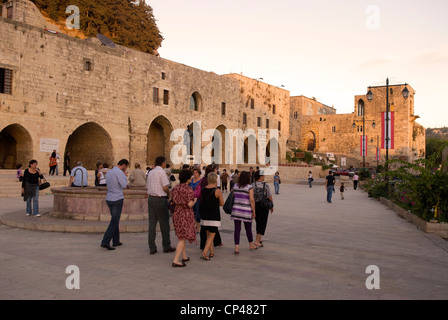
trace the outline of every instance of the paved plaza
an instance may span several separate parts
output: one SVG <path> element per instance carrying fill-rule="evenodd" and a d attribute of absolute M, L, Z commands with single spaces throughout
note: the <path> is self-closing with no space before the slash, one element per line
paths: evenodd
<path fill-rule="evenodd" d="M 161 234 L 156 235 L 159 253 L 150 256 L 147 244 L 147 233 L 121 233 L 121 241 L 125 244 L 112 252 L 99 247 L 102 234 L 31 231 L 0 224 L 0 299 L 141 299 L 160 300 L 283 300 L 310 299 L 448 299 L 448 243 L 438 236 L 424 233 L 379 202 L 371 199 L 361 190 L 353 190 L 351 183 L 342 201 L 337 191 L 331 204 L 327 203 L 324 187 L 319 180 L 312 189 L 302 181 L 281 184 L 280 195 L 274 195 L 275 210 L 269 219 L 263 248 L 250 252 L 243 232 L 239 256 L 233 254 L 233 223 L 227 214 L 222 214 L 221 234 L 224 246 L 215 250 L 215 257 L 210 261 L 201 261 L 199 245 L 189 244 L 186 251 L 191 259 L 185 268 L 171 268 L 174 253 L 162 253 Z M 13 213 L 24 216 L 25 204 L 21 198 L 0 198 L 0 216 Z M 66 273 L 66 268 L 72 265 L 79 267 L 80 288 L 71 290 L 66 288 L 66 280 L 71 274 Z M 371 265 L 379 268 L 379 289 L 367 289 L 366 280 L 371 274 L 365 271 Z M 40 196 L 40 212 L 50 212 L 53 196 Z M 172 247 L 177 245 L 177 239 L 173 230 L 171 236 Z"/>

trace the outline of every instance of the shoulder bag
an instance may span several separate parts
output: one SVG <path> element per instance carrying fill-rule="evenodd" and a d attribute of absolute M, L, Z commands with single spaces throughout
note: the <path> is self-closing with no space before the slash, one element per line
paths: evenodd
<path fill-rule="evenodd" d="M 266 183 L 263 183 L 263 189 L 261 205 L 266 209 L 272 209 L 274 206 L 273 202 L 268 198 L 265 191 L 266 185 Z"/>
<path fill-rule="evenodd" d="M 232 191 L 229 195 L 224 204 L 223 209 L 226 214 L 231 214 L 232 212 L 234 201 L 234 192 Z"/>

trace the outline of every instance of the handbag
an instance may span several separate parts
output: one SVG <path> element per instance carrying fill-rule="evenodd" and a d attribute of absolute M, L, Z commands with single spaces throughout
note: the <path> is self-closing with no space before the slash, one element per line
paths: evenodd
<path fill-rule="evenodd" d="M 39 190 L 43 190 L 48 188 L 50 187 L 50 183 L 44 178 L 42 179 L 39 179 L 40 184 L 39 182 Z M 42 182 L 43 179 L 45 182 Z"/>
<path fill-rule="evenodd" d="M 263 189 L 261 205 L 266 209 L 272 209 L 274 206 L 273 202 L 267 197 L 265 191 L 266 183 L 263 184 Z"/>
<path fill-rule="evenodd" d="M 201 197 L 201 188 L 200 181 L 196 187 L 195 186 L 194 193 L 194 198 L 200 199 Z"/>
<path fill-rule="evenodd" d="M 169 207 L 169 209 L 170 213 L 174 214 L 176 204 L 175 204 L 173 200 L 170 200 L 168 205 Z"/>
<path fill-rule="evenodd" d="M 233 190 L 229 195 L 224 204 L 223 209 L 226 214 L 231 214 L 234 202 L 234 197 Z"/>
<path fill-rule="evenodd" d="M 50 183 L 46 181 L 46 182 L 40 184 L 39 186 L 39 190 L 43 190 L 48 188 L 50 187 Z"/>

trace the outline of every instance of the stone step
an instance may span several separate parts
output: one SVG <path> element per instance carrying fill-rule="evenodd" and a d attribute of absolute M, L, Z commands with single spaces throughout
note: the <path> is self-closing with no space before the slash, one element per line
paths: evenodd
<path fill-rule="evenodd" d="M 0 198 L 17 197 L 21 197 L 21 182 L 18 182 L 16 176 L 16 170 L 0 170 Z M 50 183 L 51 187 L 64 187 L 68 186 L 70 180 L 70 176 L 56 175 L 51 176 L 44 173 L 44 178 Z M 94 171 L 88 171 L 88 181 L 89 185 L 94 185 Z M 39 194 L 42 195 L 51 194 L 50 188 Z"/>

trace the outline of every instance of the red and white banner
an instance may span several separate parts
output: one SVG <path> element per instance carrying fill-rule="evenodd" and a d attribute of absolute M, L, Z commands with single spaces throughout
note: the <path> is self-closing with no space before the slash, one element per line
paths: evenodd
<path fill-rule="evenodd" d="M 361 145 L 360 151 L 360 155 L 363 156 L 367 156 L 367 137 L 368 136 L 364 135 L 360 137 L 360 147 Z"/>
<path fill-rule="evenodd" d="M 394 149 L 394 112 L 389 112 L 388 133 L 389 141 L 388 145 L 388 149 Z M 382 134 L 381 147 L 382 149 L 386 149 L 386 112 L 382 112 L 381 116 L 382 122 Z"/>

